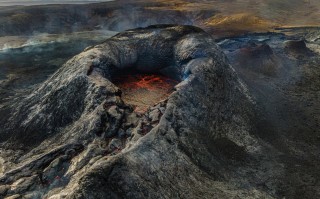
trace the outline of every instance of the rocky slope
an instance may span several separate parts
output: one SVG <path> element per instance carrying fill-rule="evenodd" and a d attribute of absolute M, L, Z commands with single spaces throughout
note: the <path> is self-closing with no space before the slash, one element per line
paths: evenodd
<path fill-rule="evenodd" d="M 256 135 L 275 148 L 279 153 L 277 160 L 282 166 L 285 174 L 282 178 L 279 188 L 279 197 L 294 198 L 319 198 L 319 183 L 320 175 L 317 166 L 319 163 L 320 142 L 319 135 L 320 119 L 319 98 L 320 91 L 319 82 L 320 63 L 319 56 L 319 29 L 308 29 L 302 28 L 300 29 L 283 30 L 287 34 L 277 33 L 270 33 L 246 35 L 239 37 L 225 39 L 218 43 L 223 49 L 235 69 L 242 80 L 247 84 L 250 91 L 256 102 L 257 109 L 257 128 Z"/>

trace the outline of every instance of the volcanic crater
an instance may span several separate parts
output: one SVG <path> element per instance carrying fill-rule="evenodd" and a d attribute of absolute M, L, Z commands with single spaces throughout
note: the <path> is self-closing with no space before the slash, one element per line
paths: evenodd
<path fill-rule="evenodd" d="M 8 113 L 8 117 L 0 118 L 1 151 L 2 164 L 0 182 L 0 197 L 6 197 L 26 195 L 30 198 L 73 198 L 113 198 L 280 198 L 283 184 L 292 183 L 292 178 L 284 179 L 288 174 L 286 167 L 292 163 L 283 164 L 283 153 L 267 141 L 268 136 L 276 138 L 277 131 L 269 131 L 264 122 L 260 124 L 263 118 L 252 93 L 230 64 L 226 56 L 216 44 L 213 37 L 201 29 L 193 26 L 169 25 L 157 25 L 144 28 L 133 29 L 118 34 L 95 46 L 87 48 L 82 52 L 69 60 L 42 84 L 37 87 L 26 97 L 13 100 L 10 106 L 1 107 L 0 113 Z M 253 45 L 243 48 L 241 41 L 228 39 L 222 43 L 237 70 L 241 71 L 236 63 L 249 63 L 241 57 L 248 58 L 256 68 L 246 67 L 245 71 L 251 70 L 258 74 L 265 74 L 269 78 L 277 76 L 264 69 L 272 69 L 276 74 L 281 67 L 265 67 L 280 62 L 276 52 L 268 45 Z M 239 73 L 244 80 L 248 80 L 247 73 Z M 239 50 L 232 50 L 234 45 L 239 46 Z M 257 82 L 248 85 L 255 88 Z M 237 51 L 242 56 L 234 56 Z"/>
<path fill-rule="evenodd" d="M 3 170 L 4 175 L 0 179 L 0 186 L 4 186 L 4 195 L 8 196 L 27 193 L 35 198 L 55 198 L 59 197 L 80 198 L 159 198 L 163 195 L 173 196 L 187 194 L 194 198 L 204 194 L 211 197 L 220 191 L 214 190 L 207 191 L 216 183 L 213 179 L 218 176 L 214 170 L 220 167 L 212 157 L 212 153 L 218 152 L 214 146 L 215 138 L 222 135 L 229 138 L 219 139 L 219 147 L 225 142 L 236 148 L 251 139 L 247 130 L 250 125 L 247 120 L 251 105 L 245 90 L 212 37 L 201 29 L 193 26 L 163 25 L 156 25 L 126 31 L 118 34 L 98 45 L 88 48 L 68 61 L 54 74 L 38 87 L 26 98 L 12 102 L 13 106 L 7 107 L 1 110 L 12 114 L 0 120 L 2 128 L 0 133 L 4 141 L 1 144 L 6 161 Z M 242 134 L 234 139 L 233 130 L 241 127 Z M 192 184 L 198 185 L 185 193 L 184 188 Z M 175 187 L 169 192 L 165 186 Z M 159 185 L 156 179 L 165 179 Z M 197 186 L 205 182 L 206 186 Z M 12 152 L 19 147 L 19 152 Z"/>
<path fill-rule="evenodd" d="M 161 101 L 166 100 L 169 96 L 174 90 L 174 86 L 178 84 L 178 81 L 165 76 L 162 74 L 153 73 L 141 74 L 133 72 L 123 72 L 122 74 L 118 74 L 117 76 L 112 78 L 112 82 L 121 89 L 122 93 L 121 96 L 125 103 L 133 106 L 136 113 L 143 113 L 150 107 L 156 104 Z"/>

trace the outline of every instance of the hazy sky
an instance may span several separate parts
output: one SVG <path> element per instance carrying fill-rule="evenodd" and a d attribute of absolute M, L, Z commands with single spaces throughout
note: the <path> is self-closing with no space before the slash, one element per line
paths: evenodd
<path fill-rule="evenodd" d="M 19 5 L 35 5 L 52 4 L 73 4 L 78 3 L 76 4 L 89 3 L 98 2 L 113 1 L 111 0 L 64 0 L 66 1 L 62 0 L 0 0 L 0 6 L 4 6 Z"/>

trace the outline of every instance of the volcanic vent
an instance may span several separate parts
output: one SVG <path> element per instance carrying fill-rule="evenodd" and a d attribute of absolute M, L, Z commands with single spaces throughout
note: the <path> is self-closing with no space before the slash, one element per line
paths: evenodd
<path fill-rule="evenodd" d="M 163 100 L 167 99 L 170 94 L 174 91 L 174 87 L 178 82 L 178 81 L 165 76 L 161 74 L 142 74 L 130 72 L 119 74 L 111 80 L 112 82 L 120 88 L 122 92 L 122 98 L 126 104 L 130 104 L 135 108 L 135 112 L 142 113 L 146 111 L 148 107 L 152 106 Z"/>
<path fill-rule="evenodd" d="M 99 45 L 87 49 L 67 62 L 52 76 L 23 100 L 17 100 L 14 105 L 1 110 L 12 113 L 10 118 L 1 118 L 1 158 L 6 160 L 0 180 L 1 191 L 0 196 L 27 195 L 31 198 L 223 198 L 236 198 L 235 192 L 227 191 L 232 189 L 241 191 L 243 197 L 254 195 L 258 197 L 266 196 L 262 190 L 251 189 L 239 190 L 243 187 L 254 186 L 253 179 L 256 175 L 240 175 L 247 172 L 236 172 L 249 153 L 263 155 L 259 142 L 250 133 L 251 101 L 247 92 L 211 36 L 200 29 L 192 26 L 160 25 L 126 31 L 116 35 Z M 236 182 L 229 185 L 228 181 Z"/>

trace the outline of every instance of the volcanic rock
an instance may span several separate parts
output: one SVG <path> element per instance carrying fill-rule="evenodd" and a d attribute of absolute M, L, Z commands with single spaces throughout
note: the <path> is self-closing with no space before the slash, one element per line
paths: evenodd
<path fill-rule="evenodd" d="M 271 155 L 265 152 L 272 150 L 254 135 L 254 103 L 244 83 L 240 80 L 222 52 L 210 35 L 198 28 L 190 26 L 157 25 L 127 31 L 120 33 L 101 44 L 88 49 L 71 59 L 60 69 L 25 98 L 15 101 L 12 106 L 4 107 L 2 111 L 11 112 L 10 117 L 1 120 L 1 149 L 8 152 L 0 156 L 8 162 L 0 181 L 5 196 L 28 195 L 37 198 L 227 198 L 276 198 L 277 180 L 282 173 L 281 166 L 276 162 L 270 161 Z M 122 91 L 111 81 L 117 74 L 128 70 L 134 70 L 139 74 L 149 73 L 169 75 L 179 81 L 173 93 L 143 113 L 135 113 L 133 106 L 122 101 Z M 15 148 L 20 148 L 22 156 L 17 159 L 6 155 Z M 31 178 L 38 178 L 29 186 L 22 184 Z"/>
<path fill-rule="evenodd" d="M 286 50 L 289 54 L 295 56 L 293 57 L 305 56 L 309 55 L 309 56 L 313 54 L 312 52 L 307 46 L 304 40 L 290 40 L 285 42 L 285 48 Z"/>
<path fill-rule="evenodd" d="M 264 43 L 263 44 L 259 44 L 251 43 L 251 45 L 242 48 L 238 51 L 234 52 L 236 53 L 235 57 L 238 61 L 237 60 L 237 64 L 241 65 L 244 68 L 251 71 L 268 76 L 274 76 L 276 75 L 278 70 L 281 66 L 281 64 L 278 59 L 269 45 Z"/>

